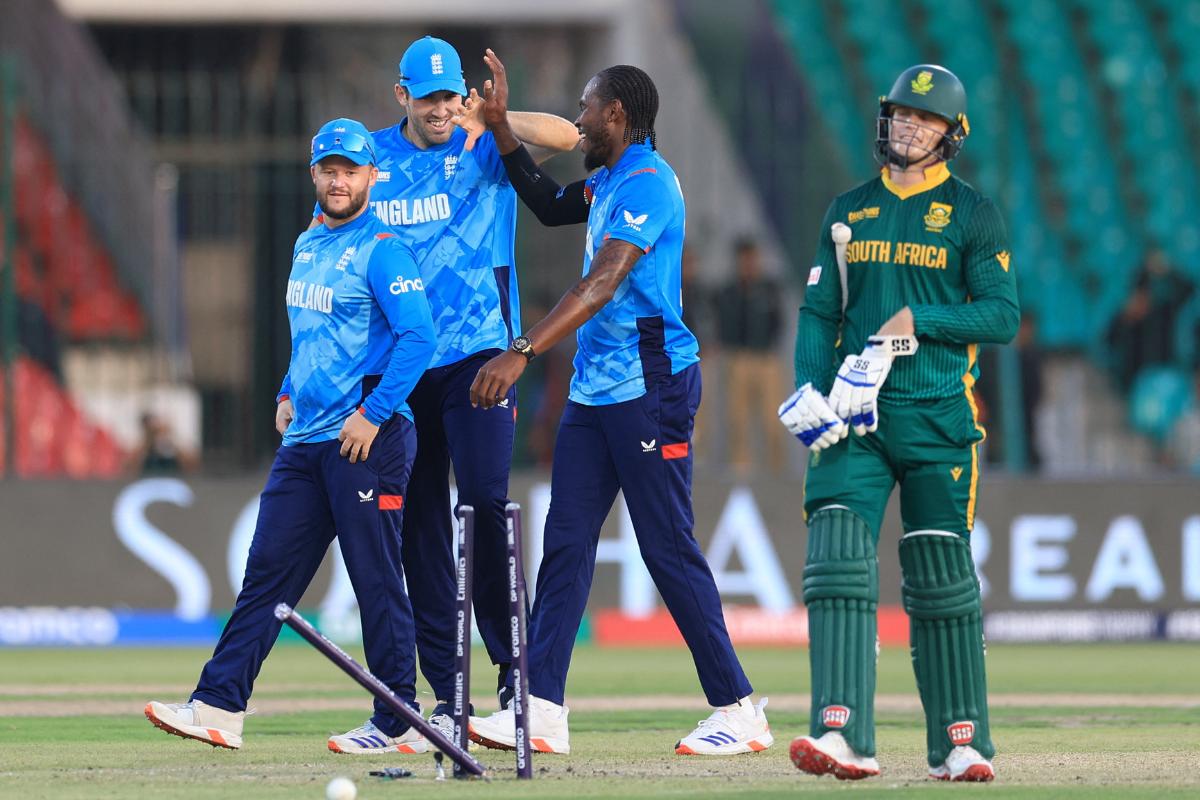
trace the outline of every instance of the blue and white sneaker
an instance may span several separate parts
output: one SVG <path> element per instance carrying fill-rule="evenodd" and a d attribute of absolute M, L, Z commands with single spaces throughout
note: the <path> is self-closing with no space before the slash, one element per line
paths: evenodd
<path fill-rule="evenodd" d="M 414 728 L 409 728 L 397 737 L 390 737 L 380 731 L 372 722 L 368 721 L 363 725 L 344 734 L 331 736 L 328 740 L 328 749 L 336 753 L 349 754 L 379 754 L 393 752 L 412 754 L 426 753 L 429 748 L 428 741 Z"/>
<path fill-rule="evenodd" d="M 755 706 L 748 696 L 735 704 L 718 708 L 706 719 L 701 721 L 693 732 L 678 741 L 675 747 L 675 753 L 681 755 L 732 755 L 762 751 L 770 747 L 774 740 L 764 713 L 768 700 L 764 698 Z"/>

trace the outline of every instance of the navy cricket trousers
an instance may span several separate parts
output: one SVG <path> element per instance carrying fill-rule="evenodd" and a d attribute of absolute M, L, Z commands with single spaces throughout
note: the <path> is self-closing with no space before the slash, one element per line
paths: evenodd
<path fill-rule="evenodd" d="M 277 638 L 282 624 L 272 613 L 278 602 L 296 606 L 336 535 L 358 601 L 368 669 L 402 699 L 415 706 L 415 666 L 412 612 L 403 582 L 400 533 L 404 499 L 417 439 L 412 422 L 397 414 L 381 426 L 367 460 L 353 464 L 339 453 L 339 440 L 280 447 L 261 496 L 258 520 L 250 549 L 242 589 L 213 655 L 205 666 L 192 698 L 229 711 L 245 710 L 259 669 Z M 395 737 L 409 726 L 377 699 L 372 720 L 383 733 Z"/>
<path fill-rule="evenodd" d="M 408 399 L 416 422 L 418 446 L 410 483 L 404 523 L 403 559 L 414 615 L 417 649 L 421 670 L 439 701 L 450 701 L 454 692 L 456 567 L 453 558 L 453 522 L 450 504 L 449 470 L 453 466 L 459 504 L 475 508 L 473 602 L 477 626 L 493 663 L 502 666 L 501 681 L 507 680 L 511 649 L 509 642 L 506 509 L 516 413 L 516 389 L 510 390 L 505 404 L 486 409 L 471 407 L 468 390 L 480 367 L 500 350 L 487 350 L 455 363 L 427 370 Z"/>
<path fill-rule="evenodd" d="M 555 447 L 552 476 L 552 496 L 545 527 L 544 546 L 530 628 L 530 694 L 562 705 L 573 645 L 584 613 L 593 577 L 599 532 L 620 489 L 624 494 L 644 563 L 690 650 L 708 702 L 714 706 L 730 705 L 753 692 L 729 639 L 714 578 L 693 534 L 691 433 L 701 394 L 700 366 L 693 365 L 661 381 L 640 398 L 612 405 L 588 406 L 569 401 L 561 421 Z"/>

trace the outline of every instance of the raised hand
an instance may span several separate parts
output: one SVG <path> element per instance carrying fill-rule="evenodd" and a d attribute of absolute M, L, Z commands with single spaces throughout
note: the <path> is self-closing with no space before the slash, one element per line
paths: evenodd
<path fill-rule="evenodd" d="M 491 80 L 484 83 L 483 102 L 483 118 L 488 128 L 492 129 L 506 122 L 508 109 L 507 105 L 509 92 L 505 68 L 503 64 L 491 48 L 485 50 L 484 62 L 491 71 L 493 76 Z"/>
<path fill-rule="evenodd" d="M 451 123 L 463 129 L 467 134 L 467 139 L 463 148 L 468 151 L 472 150 L 477 140 L 487 129 L 483 117 L 483 110 L 484 102 L 475 89 L 471 89 L 469 95 L 464 99 L 459 111 L 451 116 Z"/>

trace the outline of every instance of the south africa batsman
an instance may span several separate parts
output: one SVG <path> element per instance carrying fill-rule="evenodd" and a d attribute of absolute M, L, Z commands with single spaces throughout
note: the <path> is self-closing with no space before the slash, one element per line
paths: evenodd
<path fill-rule="evenodd" d="M 797 391 L 779 408 L 782 422 L 812 451 L 805 485 L 805 513 L 809 531 L 803 593 L 809 617 L 812 699 L 810 734 L 792 742 L 792 761 L 804 772 L 853 780 L 880 774 L 875 755 L 873 699 L 876 667 L 877 543 L 887 500 L 898 482 L 903 531 L 899 544 L 903 604 L 909 616 L 912 662 L 926 718 L 929 775 L 942 780 L 991 781 L 995 749 L 989 731 L 979 585 L 968 542 L 975 515 L 979 443 L 984 438 L 973 397 L 979 343 L 1008 343 L 1019 328 L 1019 305 L 1003 223 L 995 204 L 947 170 L 969 133 L 964 87 L 955 75 L 938 65 L 918 65 L 903 72 L 880 104 L 875 152 L 882 175 L 837 197 L 827 212 L 798 325 L 795 354 Z"/>

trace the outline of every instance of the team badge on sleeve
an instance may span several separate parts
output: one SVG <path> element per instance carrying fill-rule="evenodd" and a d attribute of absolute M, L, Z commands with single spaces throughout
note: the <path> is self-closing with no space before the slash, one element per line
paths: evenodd
<path fill-rule="evenodd" d="M 1003 269 L 1006 273 L 1009 271 L 1010 263 L 1010 253 L 1007 251 L 998 252 L 995 257 Z"/>
<path fill-rule="evenodd" d="M 810 286 L 817 285 L 820 279 L 823 267 L 818 265 L 811 268 L 807 281 L 807 285 Z"/>

